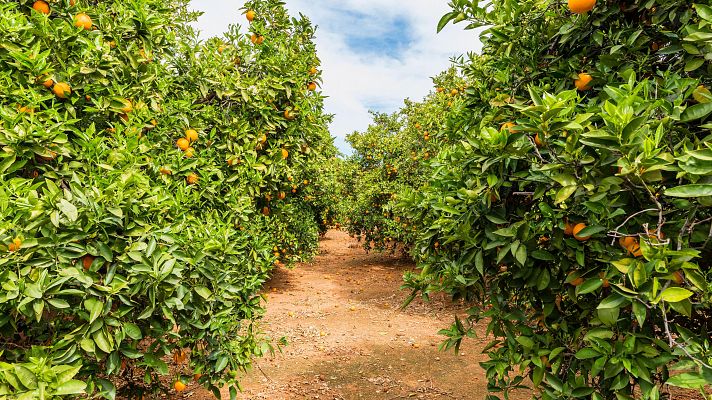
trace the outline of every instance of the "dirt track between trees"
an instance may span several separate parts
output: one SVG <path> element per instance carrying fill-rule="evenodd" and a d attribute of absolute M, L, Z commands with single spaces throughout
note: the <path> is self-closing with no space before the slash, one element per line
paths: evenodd
<path fill-rule="evenodd" d="M 403 273 L 415 267 L 404 259 L 373 253 L 367 254 L 356 241 L 343 232 L 330 231 L 320 244 L 320 253 L 312 263 L 301 265 L 292 270 L 278 269 L 267 287 L 269 301 L 263 327 L 273 338 L 286 337 L 289 343 L 281 353 L 257 361 L 257 367 L 244 380 L 244 392 L 237 398 L 254 400 L 309 399 L 345 400 L 356 399 L 483 399 L 486 393 L 484 370 L 477 363 L 485 358 L 479 351 L 487 341 L 483 338 L 466 340 L 458 356 L 451 351 L 441 353 L 437 348 L 444 338 L 436 333 L 451 324 L 454 314 L 464 312 L 464 306 L 452 304 L 443 298 L 437 298 L 431 303 L 416 301 L 403 311 L 398 309 L 409 292 L 400 290 Z M 207 393 L 189 388 L 184 398 L 211 399 Z M 224 398 L 230 398 L 225 390 Z"/>

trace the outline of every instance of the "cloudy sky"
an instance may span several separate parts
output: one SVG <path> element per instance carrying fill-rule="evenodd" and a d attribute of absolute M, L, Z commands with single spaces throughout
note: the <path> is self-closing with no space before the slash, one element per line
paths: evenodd
<path fill-rule="evenodd" d="M 446 0 L 415 0 L 405 1 L 383 0 L 286 0 L 287 7 L 293 15 L 304 13 L 318 26 L 316 42 L 318 54 L 322 62 L 323 92 L 328 98 L 326 102 L 327 112 L 335 114 L 335 120 L 331 127 L 332 135 L 336 137 L 336 144 L 345 154 L 350 152 L 345 136 L 351 132 L 364 130 L 370 122 L 369 110 L 389 112 L 397 110 L 405 98 L 422 99 L 432 88 L 431 77 L 448 67 L 450 57 L 472 51 L 478 51 L 480 47 L 474 32 L 462 30 L 464 25 L 450 26 L 436 35 L 437 21 L 449 10 Z M 232 23 L 246 24 L 240 10 L 244 0 L 191 0 L 194 10 L 205 12 L 197 24 L 203 37 L 218 36 Z"/>

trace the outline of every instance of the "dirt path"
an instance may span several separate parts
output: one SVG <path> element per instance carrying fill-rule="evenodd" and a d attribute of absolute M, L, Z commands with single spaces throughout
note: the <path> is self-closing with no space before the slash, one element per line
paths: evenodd
<path fill-rule="evenodd" d="M 368 255 L 356 241 L 343 232 L 330 231 L 321 242 L 320 253 L 313 263 L 302 265 L 293 270 L 279 269 L 267 287 L 269 300 L 263 326 L 273 338 L 286 337 L 290 344 L 274 357 L 257 360 L 258 367 L 245 378 L 241 399 L 385 399 L 482 399 L 486 393 L 486 380 L 478 362 L 484 360 L 479 350 L 485 342 L 483 338 L 467 340 L 459 354 L 437 351 L 443 337 L 436 333 L 451 324 L 454 314 L 464 312 L 464 307 L 453 305 L 441 297 L 428 304 L 416 301 L 404 311 L 397 309 L 408 293 L 399 289 L 403 273 L 414 268 L 413 264 L 405 260 L 373 253 Z"/>

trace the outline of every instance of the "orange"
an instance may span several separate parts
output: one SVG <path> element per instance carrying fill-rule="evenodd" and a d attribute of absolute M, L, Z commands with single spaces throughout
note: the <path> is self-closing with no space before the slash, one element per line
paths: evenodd
<path fill-rule="evenodd" d="M 501 125 L 500 130 L 506 130 L 510 132 L 511 132 L 511 129 L 516 126 L 516 124 L 512 122 L 508 122 Z"/>
<path fill-rule="evenodd" d="M 32 7 L 34 10 L 38 12 L 46 15 L 50 13 L 50 8 L 47 2 L 40 0 L 39 1 L 35 1 Z"/>
<path fill-rule="evenodd" d="M 304 180 L 303 183 L 305 186 L 309 184 L 309 180 Z"/>
<path fill-rule="evenodd" d="M 572 286 L 578 286 L 582 285 L 585 281 L 584 278 L 580 277 L 577 278 L 570 282 Z"/>
<path fill-rule="evenodd" d="M 309 91 L 315 91 L 317 88 L 317 86 L 315 82 L 310 82 L 307 87 Z"/>
<path fill-rule="evenodd" d="M 311 75 L 315 75 L 319 72 L 318 71 L 316 67 L 311 67 L 309 71 L 309 74 Z"/>
<path fill-rule="evenodd" d="M 534 139 L 535 145 L 539 148 L 543 147 L 543 143 L 540 137 L 539 133 L 537 133 Z"/>
<path fill-rule="evenodd" d="M 246 15 L 246 19 L 250 22 L 251 22 L 255 19 L 256 15 L 256 12 L 252 10 L 248 10 L 245 15 Z"/>
<path fill-rule="evenodd" d="M 196 381 L 197 382 L 203 375 L 200 373 L 195 373 L 194 376 L 194 381 Z"/>
<path fill-rule="evenodd" d="M 172 175 L 172 171 L 170 169 L 163 167 L 162 166 L 159 170 L 161 174 L 166 175 Z"/>
<path fill-rule="evenodd" d="M 638 244 L 638 242 L 636 238 L 631 236 L 627 236 L 619 239 L 619 243 L 624 249 L 628 250 L 633 246 Z"/>
<path fill-rule="evenodd" d="M 196 131 L 192 129 L 188 129 L 190 130 L 186 130 L 185 135 L 186 133 L 186 139 L 190 141 L 191 142 L 193 142 L 197 141 L 199 136 L 197 131 Z"/>
<path fill-rule="evenodd" d="M 575 85 L 578 91 L 586 91 L 590 89 L 592 87 L 588 86 L 593 79 L 591 75 L 587 73 L 581 73 L 579 74 L 578 75 L 578 79 L 575 80 Z"/>
<path fill-rule="evenodd" d="M 570 11 L 576 14 L 583 14 L 588 12 L 592 10 L 596 4 L 596 0 L 568 0 L 568 4 Z"/>
<path fill-rule="evenodd" d="M 287 110 L 285 110 L 284 115 L 285 118 L 290 121 L 295 119 L 296 117 L 291 111 Z"/>
<path fill-rule="evenodd" d="M 176 143 L 177 147 L 182 150 L 184 151 L 188 149 L 190 147 L 190 143 L 188 139 L 184 138 L 181 138 L 176 141 Z"/>
<path fill-rule="evenodd" d="M 629 252 L 635 257 L 640 257 L 643 255 L 640 246 L 636 240 L 635 244 L 631 245 L 628 249 Z"/>
<path fill-rule="evenodd" d="M 54 81 L 52 79 L 48 78 L 43 81 L 42 84 L 45 88 L 49 89 L 54 85 Z"/>
<path fill-rule="evenodd" d="M 189 147 L 185 150 L 184 155 L 187 158 L 191 158 L 193 157 L 195 153 L 195 149 L 193 147 Z"/>
<path fill-rule="evenodd" d="M 66 99 L 72 93 L 70 85 L 64 82 L 59 82 L 54 85 L 53 91 L 56 96 L 61 99 Z"/>
<path fill-rule="evenodd" d="M 459 93 L 457 89 L 452 89 L 450 94 L 452 95 L 450 96 L 454 96 L 457 95 Z"/>
<path fill-rule="evenodd" d="M 441 93 L 445 90 L 443 88 L 439 87 L 437 87 L 436 90 L 437 93 Z"/>
<path fill-rule="evenodd" d="M 30 114 L 34 113 L 34 109 L 30 107 L 18 105 L 18 112 L 21 113 L 30 113 Z"/>
<path fill-rule="evenodd" d="M 678 284 L 682 284 L 684 281 L 684 277 L 681 271 L 676 271 L 672 274 L 673 276 L 673 280 Z"/>
<path fill-rule="evenodd" d="M 660 231 L 660 236 L 657 235 L 657 231 L 653 229 L 654 230 L 648 230 L 648 236 L 651 240 L 652 239 L 664 240 L 666 236 L 665 236 L 664 232 Z"/>
<path fill-rule="evenodd" d="M 187 183 L 191 185 L 197 184 L 199 180 L 199 177 L 194 173 L 190 173 L 186 178 Z"/>
<path fill-rule="evenodd" d="M 289 155 L 289 154 L 288 150 L 287 150 L 283 148 L 282 150 L 281 148 L 281 155 L 283 159 L 287 159 Z"/>
<path fill-rule="evenodd" d="M 572 236 L 573 234 L 573 230 L 575 225 L 567 221 L 565 223 L 564 234 L 568 236 Z"/>
<path fill-rule="evenodd" d="M 85 30 L 90 30 L 92 27 L 93 23 L 91 17 L 84 13 L 80 13 L 75 16 L 74 21 L 75 26 L 82 28 Z"/>
<path fill-rule="evenodd" d="M 87 271 L 89 270 L 92 265 L 94 261 L 94 257 L 91 255 L 87 255 L 83 257 L 82 261 L 84 270 Z"/>
<path fill-rule="evenodd" d="M 8 251 L 11 252 L 16 252 L 14 251 L 20 250 L 22 243 L 21 239 L 17 238 L 13 239 L 13 242 L 8 245 Z"/>
<path fill-rule="evenodd" d="M 264 37 L 260 35 L 259 37 L 257 34 L 253 33 L 251 36 L 251 42 L 256 45 L 262 44 L 263 40 L 264 42 Z"/>
<path fill-rule="evenodd" d="M 185 390 L 186 389 L 186 385 L 184 383 L 179 380 L 177 380 L 174 384 L 174 388 L 177 392 L 181 392 Z"/>
<path fill-rule="evenodd" d="M 218 52 L 221 54 L 225 51 L 226 47 L 225 45 L 220 45 L 218 48 Z"/>
<path fill-rule="evenodd" d="M 267 206 L 263 207 L 262 212 L 263 215 L 268 216 L 270 215 L 270 211 L 269 207 L 265 207 Z"/>
<path fill-rule="evenodd" d="M 281 200 L 283 200 L 287 197 L 286 196 L 285 192 L 279 192 L 278 197 Z"/>
<path fill-rule="evenodd" d="M 575 239 L 579 241 L 586 241 L 590 239 L 590 236 L 585 236 L 587 237 L 582 236 L 578 236 L 578 233 L 585 229 L 587 227 L 584 223 L 580 223 L 576 225 L 575 225 L 572 232 Z"/>

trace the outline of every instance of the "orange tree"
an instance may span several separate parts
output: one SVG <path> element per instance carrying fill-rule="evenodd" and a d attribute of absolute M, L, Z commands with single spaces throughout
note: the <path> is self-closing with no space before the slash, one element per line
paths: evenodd
<path fill-rule="evenodd" d="M 466 21 L 468 29 L 486 27 L 480 37 L 485 49 L 460 65 L 470 84 L 465 100 L 467 112 L 449 116 L 456 142 L 440 153 L 428 185 L 401 196 L 400 209 L 420 227 L 414 254 L 422 270 L 405 278 L 415 295 L 441 291 L 476 302 L 467 316 L 442 333 L 448 336 L 446 347 L 459 345 L 483 318 L 494 340 L 485 348 L 490 359 L 481 365 L 486 369 L 491 399 L 507 398 L 512 389 L 533 384 L 533 398 L 654 399 L 669 397 L 667 385 L 704 391 L 712 382 L 712 277 L 709 260 L 712 255 L 712 152 L 709 141 L 712 98 L 708 89 L 712 68 L 709 62 L 712 10 L 707 4 L 672 0 L 618 1 L 495 1 L 486 5 L 467 0 L 451 2 L 452 10 L 439 24 Z"/>
<path fill-rule="evenodd" d="M 72 0 L 36 1 L 8 1 L 0 5 L 0 28 L 5 33 L 0 48 L 0 146 L 0 194 L 0 398 L 135 397 L 166 390 L 166 383 L 181 392 L 190 379 L 219 395 L 219 388 L 229 384 L 231 397 L 237 396 L 237 373 L 249 367 L 252 358 L 271 349 L 256 324 L 263 308 L 259 290 L 275 265 L 290 263 L 312 255 L 317 241 L 316 204 L 299 192 L 319 181 L 315 166 L 335 154 L 322 109 L 322 98 L 311 84 L 319 79 L 310 21 L 290 18 L 279 1 L 248 1 L 252 23 L 246 36 L 236 26 L 223 38 L 200 43 L 188 23 L 197 17 L 186 9 L 187 1 L 138 0 L 133 2 Z M 293 194 L 291 181 L 302 181 Z"/>
<path fill-rule="evenodd" d="M 346 160 L 347 169 L 340 175 L 346 180 L 343 189 L 341 208 L 349 232 L 362 240 L 366 249 L 395 250 L 401 245 L 408 246 L 413 243 L 414 226 L 394 208 L 399 194 L 407 188 L 418 188 L 425 184 L 431 170 L 431 162 L 441 149 L 449 140 L 446 127 L 447 120 L 440 118 L 445 114 L 460 108 L 465 87 L 464 79 L 458 75 L 455 67 L 433 79 L 436 89 L 421 102 L 405 101 L 405 106 L 399 111 L 392 114 L 373 113 L 373 122 L 365 132 L 355 132 L 347 137 L 355 153 Z"/>

